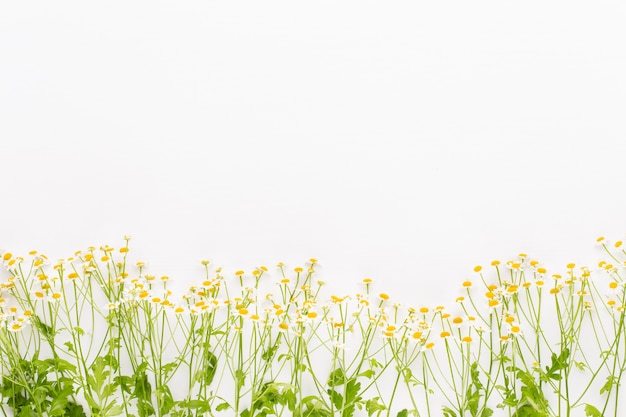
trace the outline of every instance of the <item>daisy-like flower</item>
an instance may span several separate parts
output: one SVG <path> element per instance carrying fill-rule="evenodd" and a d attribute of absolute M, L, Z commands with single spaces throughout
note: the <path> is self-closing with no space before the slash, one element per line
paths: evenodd
<path fill-rule="evenodd" d="M 388 325 L 383 331 L 382 333 L 384 338 L 390 338 L 394 336 L 397 329 L 396 326 L 390 325 Z"/>
<path fill-rule="evenodd" d="M 119 307 L 119 303 L 115 302 L 109 302 L 111 303 L 107 303 L 103 308 L 104 310 L 108 310 L 108 311 L 117 309 Z"/>
<path fill-rule="evenodd" d="M 435 344 L 434 342 L 429 342 L 422 347 L 421 351 L 423 351 L 430 350 L 434 348 Z"/>
<path fill-rule="evenodd" d="M 3 257 L 5 267 L 8 271 L 12 271 L 18 268 L 18 267 L 24 260 L 24 258 L 20 257 L 13 257 L 11 253 L 7 252 Z M 10 259 L 5 259 L 7 255 L 11 255 Z"/>
<path fill-rule="evenodd" d="M 521 333 L 521 329 L 520 327 L 516 325 L 511 325 L 508 330 L 508 334 L 511 336 L 516 336 L 520 334 Z"/>
<path fill-rule="evenodd" d="M 97 267 L 95 263 L 91 261 L 87 261 L 89 262 L 85 262 L 81 265 L 82 271 L 83 269 L 84 274 L 90 274 L 96 271 Z"/>
<path fill-rule="evenodd" d="M 9 322 L 7 327 L 9 331 L 13 332 L 17 332 L 22 330 L 25 324 L 26 323 L 16 320 L 11 322 Z"/>
<path fill-rule="evenodd" d="M 520 262 L 514 261 L 507 261 L 507 267 L 512 270 L 516 271 L 521 269 L 522 265 Z"/>
<path fill-rule="evenodd" d="M 333 343 L 333 348 L 336 350 L 347 350 L 346 346 L 345 344 L 338 341 L 337 341 Z"/>

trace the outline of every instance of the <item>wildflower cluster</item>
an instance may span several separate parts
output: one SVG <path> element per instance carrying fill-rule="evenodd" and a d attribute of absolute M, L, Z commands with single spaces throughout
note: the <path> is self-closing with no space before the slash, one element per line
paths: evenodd
<path fill-rule="evenodd" d="M 563 270 L 552 272 L 525 253 L 506 261 L 476 267 L 458 286 L 452 305 L 402 305 L 378 290 L 372 278 L 364 278 L 354 294 L 331 294 L 324 282 L 316 278 L 317 260 L 312 258 L 302 266 L 289 268 L 282 263 L 226 273 L 206 260 L 200 262 L 201 279 L 180 293 L 167 276 L 151 275 L 144 263 L 130 260 L 129 237 L 122 247 L 90 247 L 56 263 L 35 250 L 23 257 L 0 251 L 6 274 L 0 281 L 0 364 L 2 375 L 0 406 L 4 415 L 75 416 L 174 416 L 235 415 L 243 417 L 281 415 L 309 416 L 398 415 L 491 416 L 498 408 L 510 415 L 560 416 L 582 411 L 587 415 L 618 415 L 620 380 L 626 370 L 624 324 L 626 254 L 620 241 L 610 245 L 602 237 L 597 241 L 608 258 L 592 268 L 568 263 Z"/>

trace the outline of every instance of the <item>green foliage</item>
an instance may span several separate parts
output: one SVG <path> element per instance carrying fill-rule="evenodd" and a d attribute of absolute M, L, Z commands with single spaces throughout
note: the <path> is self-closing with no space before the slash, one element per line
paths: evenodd
<path fill-rule="evenodd" d="M 361 402 L 362 398 L 360 395 L 361 383 L 354 377 L 350 378 L 346 375 L 344 369 L 338 368 L 330 373 L 327 384 L 330 387 L 327 392 L 334 406 L 340 413 L 341 417 L 352 417 L 355 411 L 355 407 Z"/>
<path fill-rule="evenodd" d="M 552 353 L 551 358 L 551 365 L 545 367 L 545 373 L 541 377 L 543 381 L 547 381 L 548 379 L 557 380 L 561 380 L 563 376 L 561 372 L 569 370 L 569 361 L 570 351 L 568 348 L 564 348 L 561 353 L 557 357 L 556 353 Z"/>
<path fill-rule="evenodd" d="M 40 360 L 35 356 L 30 361 L 21 359 L 16 366 L 9 373 L 2 376 L 2 385 L 0 385 L 0 395 L 5 399 L 7 404 L 14 410 L 16 416 L 37 416 L 45 414 L 51 417 L 56 416 L 68 416 L 77 417 L 86 416 L 83 408 L 72 399 L 75 389 L 72 378 L 64 375 L 66 373 L 71 373 L 76 369 L 73 365 L 63 359 L 55 358 Z"/>
<path fill-rule="evenodd" d="M 516 409 L 512 417 L 549 417 L 549 403 L 544 394 L 538 382 L 530 372 L 516 367 L 508 367 L 507 370 L 514 373 L 517 380 L 521 383 L 520 396 L 516 397 L 512 391 L 506 390 L 508 394 L 503 404 Z"/>

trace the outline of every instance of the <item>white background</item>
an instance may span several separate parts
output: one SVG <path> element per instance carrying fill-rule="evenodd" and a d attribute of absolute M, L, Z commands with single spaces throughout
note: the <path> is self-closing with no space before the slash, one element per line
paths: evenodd
<path fill-rule="evenodd" d="M 626 130 L 626 3 L 594 0 L 585 2 L 505 1 L 420 2 L 272 1 L 253 2 L 127 1 L 2 2 L 0 11 L 0 247 L 20 253 L 36 248 L 57 259 L 89 245 L 120 245 L 125 234 L 133 235 L 133 250 L 153 271 L 188 283 L 200 277 L 200 258 L 208 258 L 228 271 L 284 261 L 291 269 L 313 256 L 320 260 L 320 276 L 342 291 L 352 291 L 368 275 L 395 298 L 414 304 L 452 300 L 449 288 L 470 274 L 474 265 L 511 257 L 523 250 L 558 271 L 569 261 L 592 265 L 600 258 L 593 243 L 599 234 L 617 241 L 626 230 L 624 165 Z"/>

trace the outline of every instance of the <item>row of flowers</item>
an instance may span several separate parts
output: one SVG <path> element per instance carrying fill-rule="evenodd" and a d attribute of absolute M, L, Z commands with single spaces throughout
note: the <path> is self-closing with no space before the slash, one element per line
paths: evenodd
<path fill-rule="evenodd" d="M 267 266 L 226 274 L 206 260 L 201 261 L 203 278 L 179 295 L 175 281 L 149 273 L 144 262 L 132 261 L 128 236 L 123 247 L 91 247 L 55 262 L 36 250 L 23 257 L 4 250 L 0 255 L 8 275 L 0 282 L 0 360 L 4 376 L 1 388 L 4 410 L 29 410 L 40 415 L 62 415 L 78 410 L 85 415 L 191 415 L 211 415 L 220 411 L 243 416 L 292 414 L 313 416 L 393 413 L 421 415 L 488 416 L 500 407 L 512 415 L 566 415 L 580 408 L 588 414 L 618 412 L 619 380 L 626 368 L 623 350 L 626 254 L 620 241 L 610 244 L 602 237 L 597 242 L 608 258 L 592 268 L 571 263 L 558 273 L 551 273 L 539 262 L 522 253 L 512 260 L 474 267 L 470 278 L 460 283 L 451 295 L 453 305 L 403 305 L 392 300 L 388 293 L 375 292 L 376 284 L 370 277 L 362 280 L 359 291 L 348 295 L 330 294 L 325 282 L 315 278 L 318 260 L 312 258 L 303 266 L 290 270 L 281 262 L 271 274 Z M 27 369 L 43 357 L 54 361 L 45 379 L 38 382 Z M 58 385 L 67 377 L 68 394 L 63 405 L 51 412 Z M 172 381 L 187 380 L 178 400 L 171 390 Z M 100 370 L 106 390 L 93 381 L 94 366 Z M 138 388 L 138 381 L 151 388 L 147 391 Z M 580 338 L 583 331 L 592 337 Z"/>

